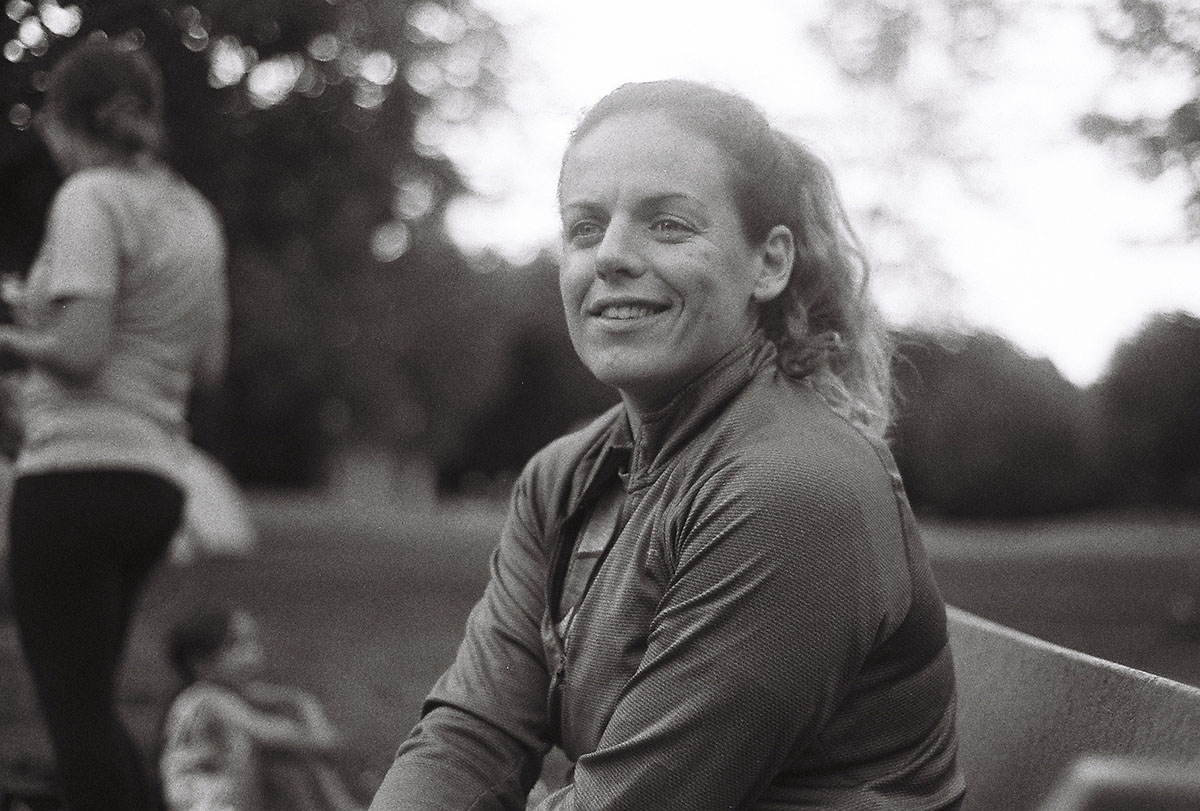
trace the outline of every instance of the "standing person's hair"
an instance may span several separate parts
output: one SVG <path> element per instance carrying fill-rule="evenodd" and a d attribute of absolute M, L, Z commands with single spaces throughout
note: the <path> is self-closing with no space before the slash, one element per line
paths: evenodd
<path fill-rule="evenodd" d="M 761 308 L 760 325 L 778 350 L 779 366 L 790 377 L 809 380 L 834 409 L 869 432 L 881 436 L 891 418 L 890 339 L 867 290 L 868 264 L 828 168 L 810 149 L 773 127 L 758 107 L 745 98 L 699 83 L 681 79 L 622 85 L 591 107 L 573 132 L 566 153 L 605 119 L 626 114 L 655 112 L 718 146 L 729 160 L 731 194 L 748 242 L 759 244 L 775 225 L 784 225 L 792 232 L 796 250 L 789 284 L 782 294 Z"/>
<path fill-rule="evenodd" d="M 123 41 L 92 37 L 64 56 L 54 65 L 48 77 L 42 110 L 54 116 L 65 125 L 127 156 L 148 152 L 161 155 L 166 147 L 164 116 L 164 91 L 162 75 L 154 60 L 143 50 Z"/>

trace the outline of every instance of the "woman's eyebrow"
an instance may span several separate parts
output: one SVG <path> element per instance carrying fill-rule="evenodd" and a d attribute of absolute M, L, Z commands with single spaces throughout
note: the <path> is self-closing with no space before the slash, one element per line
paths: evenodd
<path fill-rule="evenodd" d="M 708 208 L 701 199 L 683 192 L 669 192 L 651 195 L 640 201 L 637 207 L 638 211 L 643 213 L 657 209 L 665 205 L 682 205 L 686 207 L 686 213 L 700 220 L 702 224 L 707 224 L 710 220 Z"/>
<path fill-rule="evenodd" d="M 668 192 L 649 196 L 643 202 L 647 204 L 653 204 L 676 201 L 676 200 L 699 204 L 699 201 L 694 197 L 684 192 Z"/>
<path fill-rule="evenodd" d="M 591 214 L 600 211 L 603 207 L 599 204 L 585 199 L 566 202 L 559 206 L 559 215 L 564 217 L 573 214 Z"/>
<path fill-rule="evenodd" d="M 685 204 L 699 215 L 705 216 L 707 209 L 703 202 L 697 198 L 684 192 L 653 193 L 638 200 L 634 207 L 639 213 L 654 209 L 667 204 Z M 560 217 L 572 214 L 589 214 L 604 211 L 605 205 L 587 198 L 580 198 L 562 203 L 559 208 Z"/>

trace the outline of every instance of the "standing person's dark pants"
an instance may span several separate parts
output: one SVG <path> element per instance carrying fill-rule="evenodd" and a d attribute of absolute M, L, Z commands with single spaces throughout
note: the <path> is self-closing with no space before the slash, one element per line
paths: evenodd
<path fill-rule="evenodd" d="M 179 487 L 162 478 L 146 473 L 105 470 L 39 474 L 19 477 L 14 485 L 10 518 L 10 564 L 15 610 L 25 655 L 32 671 L 41 708 L 55 750 L 64 796 L 71 811 L 139 811 L 154 808 L 156 789 L 117 713 L 115 690 L 123 646 L 139 593 L 156 564 L 162 559 L 181 520 L 184 497 Z"/>

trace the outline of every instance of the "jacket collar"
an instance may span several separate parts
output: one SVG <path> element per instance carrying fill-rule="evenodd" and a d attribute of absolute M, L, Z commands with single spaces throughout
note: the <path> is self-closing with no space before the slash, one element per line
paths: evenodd
<path fill-rule="evenodd" d="M 712 418 L 766 366 L 774 363 L 776 352 L 774 345 L 758 330 L 751 339 L 729 352 L 676 394 L 663 408 L 642 416 L 639 432 L 634 437 L 624 405 L 611 426 L 606 443 L 607 449 L 620 453 L 623 448 L 630 449 L 627 488 L 631 491 L 650 483 L 663 465 L 710 422 Z"/>

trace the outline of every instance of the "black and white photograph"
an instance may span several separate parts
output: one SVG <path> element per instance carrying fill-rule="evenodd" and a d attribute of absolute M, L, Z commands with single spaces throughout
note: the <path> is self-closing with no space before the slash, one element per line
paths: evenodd
<path fill-rule="evenodd" d="M 0 65 L 0 811 L 1194 811 L 1200 808 L 1200 7 L 1190 0 L 361 0 L 2 0 Z"/>

